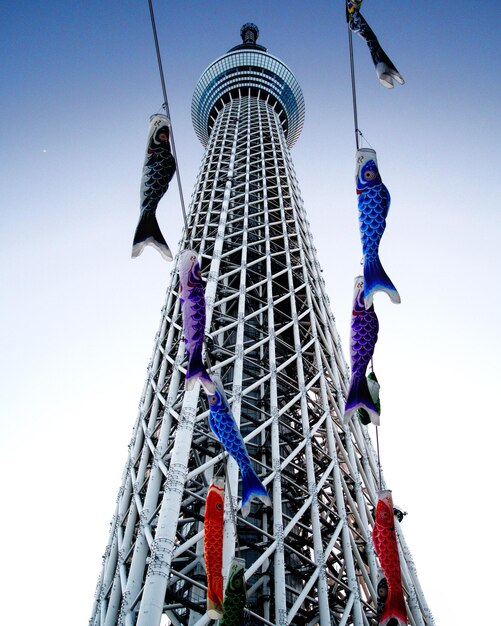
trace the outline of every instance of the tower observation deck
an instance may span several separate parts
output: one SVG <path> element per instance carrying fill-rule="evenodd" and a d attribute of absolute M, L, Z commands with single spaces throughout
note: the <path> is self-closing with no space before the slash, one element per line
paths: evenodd
<path fill-rule="evenodd" d="M 118 497 L 90 620 L 91 626 L 201 626 L 212 623 L 206 613 L 207 579 L 204 558 L 204 507 L 210 480 L 216 475 L 226 477 L 223 562 L 224 578 L 235 555 L 244 560 L 247 595 L 245 625 L 378 625 L 378 565 L 371 537 L 378 484 L 377 462 L 368 432 L 356 419 L 344 427 L 340 421 L 348 384 L 348 372 L 323 282 L 290 153 L 304 121 L 304 102 L 299 84 L 289 68 L 257 42 L 258 28 L 250 23 L 241 28 L 243 42 L 212 63 L 197 82 L 192 103 L 193 126 L 205 149 L 180 248 L 196 250 L 206 284 L 206 351 L 213 375 L 219 376 L 257 474 L 267 488 L 272 506 L 254 502 L 247 518 L 239 510 L 241 487 L 240 472 L 209 429 L 207 396 L 197 383 L 193 390 L 185 390 L 186 357 L 183 339 L 176 256 Z M 433 623 L 397 519 L 396 523 L 409 623 L 418 626 Z"/>
<path fill-rule="evenodd" d="M 282 61 L 268 53 L 266 48 L 256 43 L 259 32 L 255 24 L 245 24 L 241 30 L 243 42 L 215 61 L 206 69 L 199 80 L 194 93 L 192 105 L 192 120 L 197 135 L 205 147 L 219 112 L 225 104 L 240 97 L 243 91 L 272 105 L 277 114 L 289 147 L 293 146 L 302 130 L 305 112 L 304 101 L 301 89 L 294 75 Z"/>

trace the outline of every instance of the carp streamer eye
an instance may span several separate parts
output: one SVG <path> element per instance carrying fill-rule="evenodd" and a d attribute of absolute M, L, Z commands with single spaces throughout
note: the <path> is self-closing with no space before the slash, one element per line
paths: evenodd
<path fill-rule="evenodd" d="M 218 502 L 217 504 L 216 502 L 216 509 L 218 510 L 222 510 L 223 506 L 222 508 L 222 503 Z"/>
<path fill-rule="evenodd" d="M 242 584 L 242 580 L 239 578 L 238 578 L 234 580 L 234 587 L 236 588 L 240 588 Z"/>
<path fill-rule="evenodd" d="M 217 402 L 217 397 L 214 395 L 210 396 L 209 397 L 209 402 L 211 405 L 215 405 Z"/>
<path fill-rule="evenodd" d="M 366 171 L 364 174 L 365 181 L 366 180 L 368 181 L 372 180 L 376 177 L 375 172 L 371 171 Z"/>
<path fill-rule="evenodd" d="M 167 128 L 168 127 L 163 126 L 158 130 L 156 135 L 157 141 L 159 141 L 163 143 L 167 143 L 169 139 L 169 132 Z"/>
<path fill-rule="evenodd" d="M 388 589 L 386 581 L 381 581 L 379 585 L 378 586 L 378 597 L 381 599 L 386 600 L 388 593 Z"/>

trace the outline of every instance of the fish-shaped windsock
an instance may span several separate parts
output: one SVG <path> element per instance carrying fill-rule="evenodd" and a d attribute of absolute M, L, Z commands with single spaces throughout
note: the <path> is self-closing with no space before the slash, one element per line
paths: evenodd
<path fill-rule="evenodd" d="M 376 36 L 360 12 L 362 0 L 347 0 L 346 7 L 346 14 L 349 27 L 351 31 L 357 33 L 360 37 L 366 41 L 374 64 L 379 81 L 385 88 L 392 88 L 394 80 L 400 84 L 404 84 L 404 80 L 392 62 L 382 48 Z"/>
<path fill-rule="evenodd" d="M 194 389 L 196 379 L 200 381 L 208 393 L 214 393 L 215 385 L 203 364 L 202 357 L 206 319 L 206 307 L 204 286 L 201 275 L 201 271 L 196 252 L 192 250 L 184 250 L 179 256 L 179 284 L 182 313 L 184 337 L 188 362 L 186 377 L 186 390 Z"/>
<path fill-rule="evenodd" d="M 224 478 L 214 478 L 209 486 L 205 505 L 204 526 L 204 556 L 207 579 L 207 615 L 213 620 L 220 619 L 223 615 L 223 587 L 222 564 L 223 542 L 224 512 Z"/>
<path fill-rule="evenodd" d="M 380 626 L 406 626 L 408 622 L 402 586 L 400 563 L 395 528 L 392 496 L 390 490 L 383 490 L 378 492 L 378 498 L 375 516 L 375 522 L 373 530 L 373 541 L 376 553 L 387 581 L 388 593 L 383 612 L 379 622 Z"/>
<path fill-rule="evenodd" d="M 378 624 L 383 614 L 388 595 L 388 586 L 387 581 L 382 571 L 383 570 L 378 570 L 377 600 L 377 611 L 376 615 L 378 622 Z"/>
<path fill-rule="evenodd" d="M 170 121 L 167 116 L 160 114 L 151 116 L 140 193 L 140 218 L 134 236 L 132 251 L 132 257 L 134 258 L 140 255 L 146 245 L 151 245 L 156 248 L 165 259 L 169 261 L 173 258 L 172 254 L 160 230 L 156 217 L 157 206 L 167 190 L 170 182 L 176 170 L 176 163 L 171 151 L 170 142 Z"/>
<path fill-rule="evenodd" d="M 347 0 L 346 5 L 347 19 L 349 20 L 354 11 L 358 11 L 360 10 L 363 0 Z"/>
<path fill-rule="evenodd" d="M 364 279 L 359 275 L 355 280 L 353 308 L 352 313 L 350 346 L 351 358 L 351 379 L 345 406 L 344 419 L 346 424 L 358 409 L 365 409 L 372 423 L 379 425 L 379 412 L 370 392 L 366 376 L 366 370 L 372 358 L 377 340 L 379 325 L 373 306 L 366 310 L 364 299 Z"/>
<path fill-rule="evenodd" d="M 383 268 L 379 258 L 379 245 L 386 226 L 386 218 L 388 214 L 390 203 L 390 195 L 388 190 L 382 182 L 378 169 L 376 152 L 368 147 L 357 150 L 356 157 L 356 190 L 358 197 L 359 221 L 364 259 L 364 293 L 366 309 L 372 306 L 373 295 L 378 291 L 386 292 L 394 303 L 400 303 L 400 295 Z"/>
<path fill-rule="evenodd" d="M 233 557 L 230 567 L 225 591 L 223 607 L 223 619 L 219 621 L 219 626 L 240 626 L 242 621 L 244 609 L 247 601 L 244 576 L 245 570 L 245 560 Z"/>
<path fill-rule="evenodd" d="M 270 499 L 264 486 L 252 467 L 250 458 L 247 452 L 246 447 L 225 396 L 222 384 L 218 380 L 213 394 L 208 394 L 209 410 L 209 423 L 210 427 L 227 452 L 234 458 L 238 465 L 242 476 L 242 505 L 241 510 L 242 514 L 245 518 L 250 511 L 251 501 L 254 498 L 260 499 L 266 505 L 271 505 Z"/>
<path fill-rule="evenodd" d="M 379 395 L 380 386 L 377 380 L 375 373 L 371 371 L 367 376 L 367 382 L 370 394 L 374 403 L 376 410 L 379 415 L 381 414 L 381 406 L 380 402 Z M 371 422 L 370 416 L 364 408 L 359 408 L 357 412 L 360 420 L 362 424 L 367 425 Z"/>

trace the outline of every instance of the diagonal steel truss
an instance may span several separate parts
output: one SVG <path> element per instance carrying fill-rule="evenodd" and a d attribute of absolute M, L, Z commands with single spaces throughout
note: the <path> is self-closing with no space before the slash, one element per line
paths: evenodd
<path fill-rule="evenodd" d="M 371 539 L 378 475 L 377 460 L 366 429 L 355 420 L 346 428 L 339 422 L 349 377 L 321 274 L 282 125 L 274 104 L 245 89 L 218 110 L 191 203 L 189 227 L 182 244 L 198 251 L 206 283 L 207 319 L 207 349 L 213 372 L 219 374 L 253 462 L 272 499 L 272 508 L 254 504 L 247 519 L 231 513 L 238 508 L 239 472 L 233 460 L 227 457 L 207 425 L 208 405 L 204 391 L 184 389 L 185 360 L 177 272 L 173 271 L 119 494 L 90 622 L 93 626 L 174 624 L 202 626 L 211 622 L 205 615 L 206 580 L 203 557 L 203 513 L 208 484 L 213 474 L 227 472 L 223 569 L 224 575 L 235 552 L 246 561 L 249 624 L 304 625 L 376 625 L 378 565 Z M 403 575 L 410 625 L 433 624 L 408 550 L 399 529 Z"/>

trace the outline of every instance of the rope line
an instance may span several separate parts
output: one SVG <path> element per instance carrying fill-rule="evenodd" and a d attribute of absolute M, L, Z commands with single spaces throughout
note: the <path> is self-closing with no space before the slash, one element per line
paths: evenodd
<path fill-rule="evenodd" d="M 163 105 L 165 112 L 171 123 L 171 138 L 172 150 L 176 165 L 176 175 L 178 186 L 179 195 L 180 199 L 186 233 L 188 232 L 188 222 L 179 170 L 179 164 L 175 144 L 173 128 L 168 102 L 167 93 L 159 44 L 153 7 L 152 0 L 148 0 L 149 9 L 155 45 L 157 59 L 161 83 L 164 101 Z"/>
<path fill-rule="evenodd" d="M 352 95 L 353 108 L 354 126 L 356 149 L 358 150 L 360 146 L 359 143 L 359 136 L 361 133 L 358 127 L 358 119 L 357 100 L 355 78 L 354 56 L 353 53 L 353 35 L 351 30 L 348 24 L 348 32 L 349 50 L 350 64 Z"/>
<path fill-rule="evenodd" d="M 373 149 L 373 147 L 360 130 L 358 130 L 358 136 L 364 140 L 367 144 L 369 147 Z"/>
<path fill-rule="evenodd" d="M 231 516 L 234 527 L 235 539 L 236 547 L 236 551 L 239 557 L 241 554 L 240 544 L 239 542 L 237 526 L 237 517 L 232 497 L 230 481 L 228 473 L 228 456 L 226 456 L 224 460 L 225 473 L 230 505 Z"/>
<path fill-rule="evenodd" d="M 204 338 L 203 342 L 204 348 L 204 356 L 207 363 L 208 374 L 213 373 L 213 368 L 209 353 L 209 351 L 207 348 L 207 340 L 210 336 L 208 334 L 204 334 Z"/>
<path fill-rule="evenodd" d="M 381 491 L 382 486 L 381 465 L 380 458 L 379 437 L 378 433 L 379 427 L 377 426 L 375 427 L 376 433 L 377 454 L 378 460 L 379 481 L 379 491 Z"/>
<path fill-rule="evenodd" d="M 355 139 L 357 152 L 360 148 L 360 138 L 364 139 L 370 147 L 372 147 L 358 127 L 358 119 L 357 96 L 356 92 L 355 69 L 353 47 L 353 34 L 348 24 L 347 23 L 348 34 L 349 52 L 352 96 L 354 127 Z M 376 433 L 377 459 L 378 469 L 378 473 L 379 491 L 382 487 L 382 472 L 381 468 L 378 426 L 375 427 Z M 371 370 L 374 371 L 373 364 L 373 360 L 371 357 Z M 364 263 L 364 257 L 362 257 L 361 265 Z"/>

